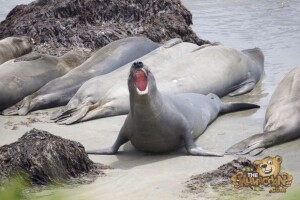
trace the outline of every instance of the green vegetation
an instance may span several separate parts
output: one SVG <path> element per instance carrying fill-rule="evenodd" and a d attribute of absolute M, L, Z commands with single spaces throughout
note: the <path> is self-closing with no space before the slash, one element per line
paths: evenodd
<path fill-rule="evenodd" d="M 0 183 L 0 200 L 36 200 L 40 198 L 36 196 L 35 196 L 29 192 L 34 190 L 29 181 L 29 180 L 26 175 L 22 174 L 15 174 L 8 180 Z M 45 200 L 62 200 L 64 199 L 62 195 L 56 192 L 56 193 L 43 197 L 39 197 Z"/>

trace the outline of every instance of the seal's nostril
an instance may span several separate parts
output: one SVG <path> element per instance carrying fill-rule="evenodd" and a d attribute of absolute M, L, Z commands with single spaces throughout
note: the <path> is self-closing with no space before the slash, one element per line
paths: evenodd
<path fill-rule="evenodd" d="M 143 68 L 143 63 L 141 62 L 134 62 L 133 65 L 134 68 Z"/>

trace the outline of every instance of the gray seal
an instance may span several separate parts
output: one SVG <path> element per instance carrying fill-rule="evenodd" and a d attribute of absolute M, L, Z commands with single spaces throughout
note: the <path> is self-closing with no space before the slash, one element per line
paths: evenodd
<path fill-rule="evenodd" d="M 69 71 L 82 63 L 83 59 L 81 55 L 76 52 L 71 51 L 61 57 L 57 57 L 49 55 L 40 54 L 34 53 L 23 56 L 13 60 L 8 61 L 1 65 L 0 68 L 1 73 L 0 74 L 0 111 L 7 108 L 12 105 L 16 103 L 26 96 L 34 92 L 50 81 L 65 74 Z M 11 110 L 5 110 L 2 114 L 8 114 Z"/>
<path fill-rule="evenodd" d="M 300 110 L 300 98 L 299 94 L 300 90 L 300 67 L 298 67 L 288 73 L 279 84 L 276 89 L 271 98 L 266 111 L 265 123 L 263 133 L 256 134 L 234 145 L 227 150 L 226 154 L 245 154 L 250 153 L 254 155 L 258 155 L 266 148 L 283 143 L 296 139 L 300 137 L 300 120 L 299 116 Z"/>
<path fill-rule="evenodd" d="M 149 66 L 151 71 L 156 74 L 157 84 L 161 92 L 174 94 L 185 93 L 195 93 L 206 94 L 213 93 L 219 96 L 229 95 L 231 96 L 240 95 L 251 91 L 259 80 L 264 70 L 264 57 L 260 49 L 257 48 L 239 51 L 232 48 L 218 45 L 217 46 L 211 45 L 204 47 L 200 46 L 196 50 L 194 46 L 187 51 L 187 47 L 191 47 L 191 43 L 183 42 L 172 46 L 171 48 L 160 48 L 156 50 L 157 54 L 139 60 Z M 113 73 L 91 79 L 81 86 L 81 87 L 75 95 L 60 113 L 55 113 L 51 118 L 60 124 L 70 124 L 89 120 L 99 118 L 125 114 L 129 114 L 129 95 L 126 83 L 128 72 L 126 69 Z M 174 55 L 175 59 L 170 59 L 166 62 L 167 57 L 162 55 Z"/>
<path fill-rule="evenodd" d="M 53 80 L 34 93 L 29 95 L 16 105 L 11 108 L 7 115 L 26 115 L 28 112 L 40 109 L 44 109 L 53 107 L 66 105 L 68 102 L 74 95 L 83 83 L 92 78 L 101 75 L 106 74 L 117 69 L 126 64 L 146 54 L 159 47 L 158 44 L 145 37 L 128 37 L 130 38 L 121 39 L 110 43 L 96 52 L 87 60 L 75 69 L 71 70 L 70 72 L 63 76 Z"/>
<path fill-rule="evenodd" d="M 226 113 L 245 109 L 258 108 L 259 106 L 253 104 L 241 103 L 222 103 L 220 99 L 214 94 L 204 95 L 192 93 L 187 93 L 175 95 L 160 93 L 157 88 L 155 79 L 151 71 L 140 62 L 137 62 L 132 65 L 128 81 L 128 87 L 130 95 L 130 111 L 120 132 L 114 145 L 110 148 L 97 150 L 87 151 L 90 154 L 115 154 L 121 145 L 129 141 L 139 150 L 152 153 L 163 153 L 175 150 L 184 145 L 188 153 L 195 156 L 222 156 L 222 154 L 207 151 L 195 145 L 194 140 L 204 132 L 208 125 L 214 121 L 220 113 Z"/>
<path fill-rule="evenodd" d="M 21 56 L 31 52 L 33 47 L 33 39 L 32 39 L 29 37 L 24 36 L 22 37 L 10 37 L 0 40 L 0 64 L 1 64 L 11 59 L 13 59 Z"/>

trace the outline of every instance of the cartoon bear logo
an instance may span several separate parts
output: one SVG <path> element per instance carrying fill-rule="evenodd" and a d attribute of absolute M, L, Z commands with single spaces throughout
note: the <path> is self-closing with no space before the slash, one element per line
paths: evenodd
<path fill-rule="evenodd" d="M 272 176 L 276 177 L 279 175 L 281 168 L 282 158 L 278 155 L 274 157 L 267 156 L 269 157 L 266 157 L 262 160 L 257 160 L 253 163 L 257 170 L 260 176 L 265 177 Z"/>

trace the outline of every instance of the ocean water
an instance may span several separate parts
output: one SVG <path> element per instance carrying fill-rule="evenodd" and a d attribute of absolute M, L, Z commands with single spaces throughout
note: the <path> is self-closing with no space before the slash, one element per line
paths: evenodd
<path fill-rule="evenodd" d="M 27 4 L 33 1 L 31 0 L 0 0 L 0 21 L 4 20 L 6 16 L 9 12 L 11 10 L 17 5 L 22 4 Z"/>

